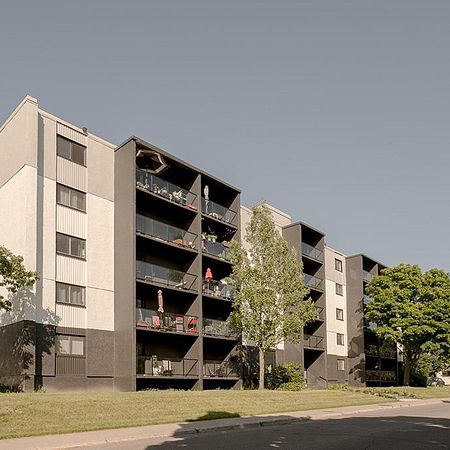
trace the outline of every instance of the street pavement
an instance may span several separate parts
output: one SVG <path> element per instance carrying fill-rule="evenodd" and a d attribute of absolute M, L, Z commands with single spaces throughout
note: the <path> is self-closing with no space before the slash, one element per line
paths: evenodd
<path fill-rule="evenodd" d="M 195 435 L 189 435 L 150 439 L 84 447 L 88 449 L 105 450 L 185 449 L 211 450 L 230 449 L 301 449 L 328 450 L 332 449 L 343 450 L 364 449 L 371 450 L 387 449 L 391 450 L 416 449 L 450 449 L 450 401 L 435 404 L 413 406 L 406 408 L 396 408 L 356 414 L 301 421 L 293 424 L 265 426 L 260 428 L 214 432 L 206 432 Z"/>

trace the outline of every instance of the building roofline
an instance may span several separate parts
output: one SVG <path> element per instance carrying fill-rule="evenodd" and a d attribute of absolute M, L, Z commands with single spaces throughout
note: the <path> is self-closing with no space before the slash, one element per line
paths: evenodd
<path fill-rule="evenodd" d="M 0 126 L 0 132 L 2 132 L 4 128 L 8 125 L 9 121 L 10 123 L 14 117 L 23 106 L 28 102 L 35 104 L 37 106 L 38 104 L 37 99 L 29 95 L 26 95 L 9 115 L 5 120 Z"/>
<path fill-rule="evenodd" d="M 347 256 L 347 258 L 360 257 L 365 258 L 377 264 L 387 268 L 390 267 L 385 264 L 380 262 L 369 256 L 363 253 L 358 253 L 356 254 Z"/>
<path fill-rule="evenodd" d="M 179 164 L 208 177 L 220 184 L 221 184 L 233 190 L 238 193 L 241 193 L 241 190 L 217 177 L 191 164 L 172 154 L 167 151 L 160 148 L 136 136 L 133 135 L 128 138 L 114 150 L 117 151 L 124 146 L 133 140 L 136 144 L 150 149 L 156 151 L 160 153 L 167 158 L 170 159 Z"/>
<path fill-rule="evenodd" d="M 291 227 L 301 225 L 299 226 L 304 226 L 323 236 L 325 236 L 327 235 L 323 232 L 304 222 L 300 221 L 297 221 L 283 227 L 283 229 L 285 229 Z"/>

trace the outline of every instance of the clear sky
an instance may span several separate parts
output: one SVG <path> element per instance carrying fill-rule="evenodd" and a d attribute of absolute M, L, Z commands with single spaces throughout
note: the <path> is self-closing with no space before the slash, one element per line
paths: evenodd
<path fill-rule="evenodd" d="M 328 244 L 348 254 L 362 252 L 389 265 L 407 261 L 428 268 L 434 266 L 450 271 L 449 210 L 450 170 L 450 2 L 445 0 L 337 0 L 255 1 L 248 0 L 112 1 L 3 1 L 0 10 L 0 121 L 4 120 L 26 93 L 38 98 L 40 107 L 118 144 L 134 134 L 220 177 L 243 190 L 243 203 L 249 205 L 261 199 L 327 233 Z"/>

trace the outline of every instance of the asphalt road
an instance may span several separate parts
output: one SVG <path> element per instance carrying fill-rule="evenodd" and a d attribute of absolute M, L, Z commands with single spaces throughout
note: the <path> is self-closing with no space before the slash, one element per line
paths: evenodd
<path fill-rule="evenodd" d="M 385 410 L 357 415 L 307 421 L 295 424 L 261 427 L 263 428 L 210 433 L 206 432 L 198 435 L 125 442 L 118 444 L 107 444 L 90 448 L 101 450 L 189 449 L 209 450 L 232 449 L 312 449 L 317 450 L 387 449 L 391 450 L 436 448 L 443 449 L 450 449 L 450 402 L 446 403 Z"/>

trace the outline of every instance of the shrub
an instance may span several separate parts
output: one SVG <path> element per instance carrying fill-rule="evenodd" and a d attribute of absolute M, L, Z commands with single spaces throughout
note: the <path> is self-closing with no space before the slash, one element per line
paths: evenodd
<path fill-rule="evenodd" d="M 283 365 L 279 365 L 272 368 L 271 372 L 267 373 L 265 377 L 265 387 L 268 389 L 295 390 L 299 390 L 303 388 L 304 382 L 303 370 L 298 363 L 290 363 Z"/>

